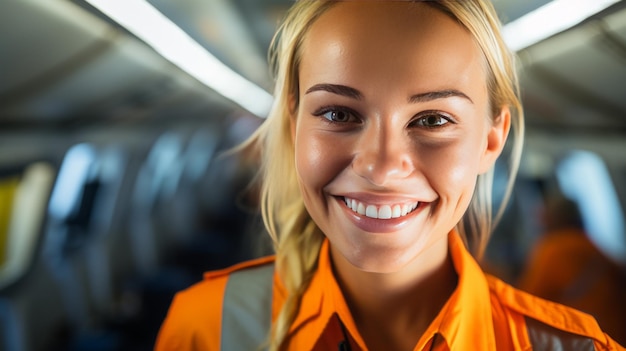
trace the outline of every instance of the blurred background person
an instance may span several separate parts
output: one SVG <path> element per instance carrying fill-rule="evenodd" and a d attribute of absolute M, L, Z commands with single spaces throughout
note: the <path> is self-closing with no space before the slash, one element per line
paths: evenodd
<path fill-rule="evenodd" d="M 586 232 L 577 204 L 567 198 L 557 190 L 549 190 L 540 217 L 544 231 L 537 241 L 529 254 L 525 268 L 519 278 L 518 286 L 522 289 L 543 298 L 576 308 L 595 316 L 602 328 L 617 341 L 623 345 L 626 341 L 626 270 L 609 258 L 593 244 Z"/>

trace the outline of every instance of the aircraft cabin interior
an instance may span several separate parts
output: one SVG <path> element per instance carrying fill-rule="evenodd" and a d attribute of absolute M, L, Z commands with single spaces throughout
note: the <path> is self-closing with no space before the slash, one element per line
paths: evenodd
<path fill-rule="evenodd" d="M 151 350 L 174 293 L 202 279 L 202 273 L 272 253 L 271 243 L 265 233 L 251 180 L 257 167 L 255 156 L 226 152 L 246 139 L 262 123 L 272 103 L 273 83 L 266 55 L 275 29 L 294 0 L 7 0 L 0 7 L 0 351 Z M 546 229 L 541 212 L 548 208 L 548 197 L 557 193 L 576 207 L 588 237 L 600 253 L 621 270 L 622 295 L 626 298 L 626 0 L 492 0 L 504 26 L 505 39 L 517 54 L 525 118 L 524 152 L 513 195 L 492 237 L 484 261 L 485 269 L 514 285 L 518 283 L 534 245 Z M 494 194 L 501 197 L 506 181 L 506 164 L 497 163 Z M 584 289 L 599 273 L 592 266 L 577 284 Z"/>

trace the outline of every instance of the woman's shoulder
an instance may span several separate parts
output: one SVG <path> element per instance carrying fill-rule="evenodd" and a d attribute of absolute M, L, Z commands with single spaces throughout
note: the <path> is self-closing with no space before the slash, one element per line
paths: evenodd
<path fill-rule="evenodd" d="M 211 271 L 204 274 L 204 279 L 196 283 L 188 288 L 177 293 L 174 298 L 167 316 L 168 320 L 173 315 L 187 323 L 198 324 L 204 327 L 215 325 L 222 319 L 223 306 L 232 295 L 252 294 L 264 280 L 271 284 L 272 280 L 274 256 L 269 256 L 244 262 L 219 270 Z"/>
<path fill-rule="evenodd" d="M 219 350 L 223 316 L 224 304 L 228 304 L 227 289 L 239 294 L 254 293 L 256 289 L 249 287 L 255 280 L 266 279 L 272 282 L 273 267 L 274 257 L 265 257 L 248 261 L 223 269 L 205 273 L 204 279 L 179 292 L 174 296 L 166 317 L 159 332 L 155 350 L 188 350 L 194 344 L 194 349 L 203 350 Z M 247 288 L 230 287 L 239 281 Z"/>
<path fill-rule="evenodd" d="M 607 335 L 601 328 L 593 316 L 570 307 L 543 299 L 513 287 L 497 278 L 488 275 L 487 279 L 489 284 L 495 324 L 504 325 L 509 329 L 516 339 L 523 343 L 527 342 L 534 349 L 550 349 L 557 346 L 564 350 L 625 350 Z"/>
<path fill-rule="evenodd" d="M 184 310 L 190 309 L 194 315 L 204 311 L 198 311 L 204 309 L 208 309 L 214 312 L 223 304 L 224 296 L 227 286 L 234 276 L 241 277 L 258 277 L 261 270 L 272 271 L 273 268 L 274 256 L 268 256 L 239 263 L 223 269 L 206 272 L 202 280 L 179 292 L 175 296 L 170 309 L 174 307 Z M 245 282 L 251 282 L 247 278 Z"/>

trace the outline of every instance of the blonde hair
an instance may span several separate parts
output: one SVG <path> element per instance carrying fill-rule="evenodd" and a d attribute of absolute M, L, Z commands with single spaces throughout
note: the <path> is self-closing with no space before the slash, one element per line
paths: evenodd
<path fill-rule="evenodd" d="M 309 28 L 321 15 L 337 2 L 332 0 L 299 0 L 290 10 L 272 42 L 270 57 L 275 78 L 274 103 L 267 120 L 246 143 L 246 147 L 257 148 L 261 153 L 261 207 L 264 223 L 273 241 L 276 254 L 276 269 L 287 292 L 287 299 L 272 327 L 269 343 L 270 350 L 278 350 L 287 338 L 290 326 L 298 312 L 301 299 L 317 266 L 318 255 L 324 236 L 306 210 L 300 192 L 295 170 L 294 149 L 290 128 L 290 117 L 297 112 L 299 91 L 298 72 L 301 56 L 301 49 Z M 509 180 L 504 199 L 496 217 L 500 216 L 510 195 L 521 156 L 523 133 L 523 117 L 514 58 L 507 48 L 500 34 L 500 23 L 491 4 L 486 0 L 441 0 L 425 2 L 452 17 L 472 34 L 482 51 L 486 61 L 492 118 L 496 118 L 504 105 L 511 109 L 514 138 L 511 152 Z M 492 196 L 493 170 L 479 176 L 473 199 L 462 221 L 457 224 L 457 230 L 474 256 L 481 257 L 488 241 L 494 222 L 492 214 Z"/>

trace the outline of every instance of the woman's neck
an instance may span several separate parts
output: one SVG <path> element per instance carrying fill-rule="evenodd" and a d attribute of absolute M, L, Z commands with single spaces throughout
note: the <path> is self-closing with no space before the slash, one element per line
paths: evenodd
<path fill-rule="evenodd" d="M 340 259 L 334 265 L 335 275 L 359 331 L 370 350 L 412 350 L 415 345 L 442 308 L 456 287 L 457 276 L 448 252 L 447 238 L 443 238 L 434 244 L 400 271 L 392 273 L 378 273 L 364 272 Z"/>

